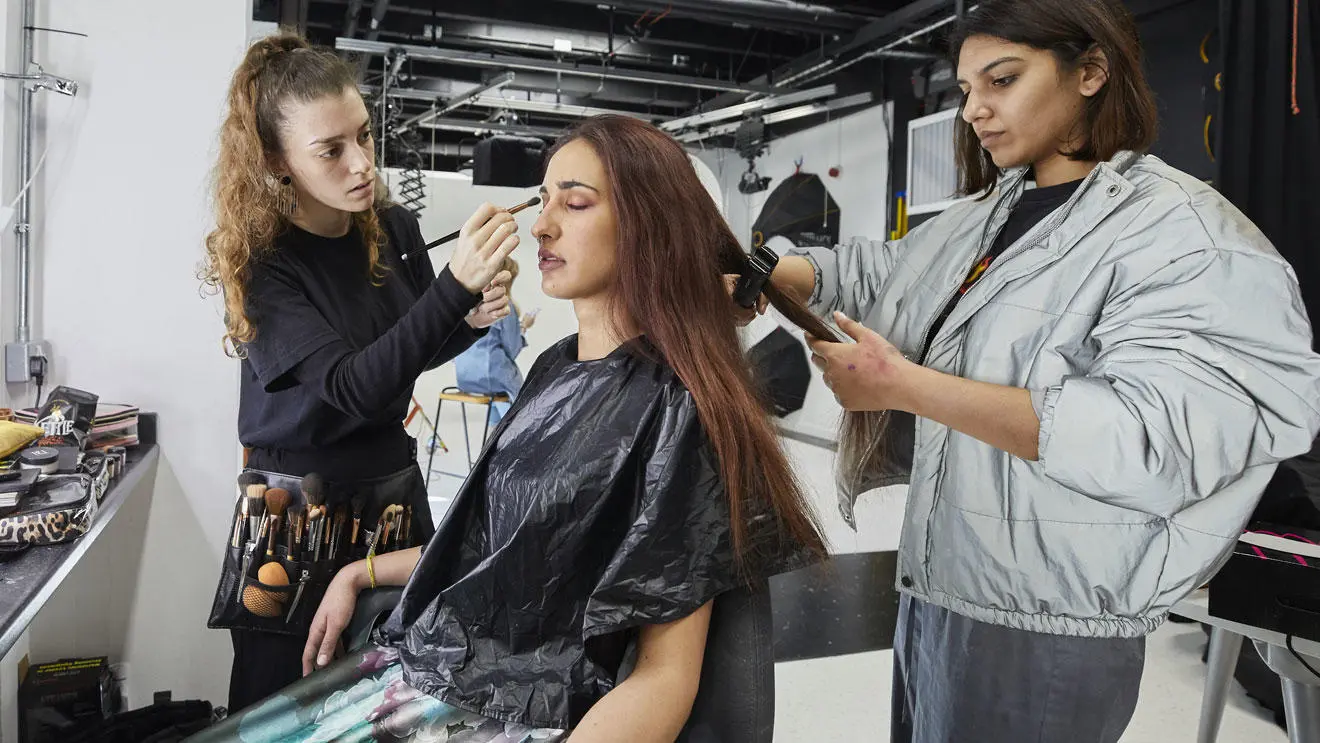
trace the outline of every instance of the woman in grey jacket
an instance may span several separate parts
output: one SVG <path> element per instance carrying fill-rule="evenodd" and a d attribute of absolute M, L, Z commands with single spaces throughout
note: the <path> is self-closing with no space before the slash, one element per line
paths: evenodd
<path fill-rule="evenodd" d="M 833 317 L 857 344 L 812 343 L 814 358 L 847 411 L 895 411 L 915 415 L 915 445 L 898 565 L 903 601 L 896 645 L 893 740 L 930 742 L 1117 741 L 1134 712 L 1144 658 L 1144 637 L 1161 623 L 1174 603 L 1207 580 L 1225 560 L 1278 461 L 1308 450 L 1320 424 L 1320 370 L 1295 275 L 1258 229 L 1212 188 L 1144 153 L 1155 139 L 1156 108 L 1142 71 L 1135 23 L 1118 0 L 983 0 L 955 33 L 951 47 L 964 96 L 958 140 L 962 190 L 978 197 L 952 207 L 898 241 L 803 249 L 781 260 L 772 277 Z"/>

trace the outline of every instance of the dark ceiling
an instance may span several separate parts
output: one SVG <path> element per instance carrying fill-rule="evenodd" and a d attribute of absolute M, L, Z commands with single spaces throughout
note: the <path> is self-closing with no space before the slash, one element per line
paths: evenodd
<path fill-rule="evenodd" d="M 387 165 L 411 158 L 422 167 L 447 170 L 460 168 L 478 137 L 490 132 L 550 137 L 581 116 L 606 111 L 629 113 L 658 123 L 750 101 L 771 101 L 760 113 L 779 112 L 766 123 L 773 134 L 778 121 L 809 122 L 813 117 L 873 104 L 865 92 L 877 90 L 875 66 L 881 59 L 898 59 L 913 65 L 934 57 L 930 33 L 903 38 L 961 11 L 961 0 L 676 0 L 672 1 L 528 0 L 254 0 L 254 19 L 298 27 L 315 43 L 338 47 L 359 65 L 361 85 L 375 99 L 387 69 L 397 70 L 387 81 L 390 104 Z M 733 129 L 745 116 L 758 114 L 753 110 L 672 131 L 690 138 L 728 142 Z M 438 114 L 431 123 L 417 118 L 432 111 Z M 812 92 L 785 99 L 798 90 Z"/>

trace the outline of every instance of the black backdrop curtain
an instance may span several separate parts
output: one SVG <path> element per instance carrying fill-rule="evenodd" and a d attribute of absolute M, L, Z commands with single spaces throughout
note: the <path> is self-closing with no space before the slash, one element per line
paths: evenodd
<path fill-rule="evenodd" d="M 1217 151 L 1218 188 L 1261 229 L 1294 268 L 1298 276 L 1313 328 L 1320 332 L 1320 87 L 1317 75 L 1320 64 L 1320 0 L 1220 0 L 1220 16 L 1223 62 L 1223 87 Z"/>

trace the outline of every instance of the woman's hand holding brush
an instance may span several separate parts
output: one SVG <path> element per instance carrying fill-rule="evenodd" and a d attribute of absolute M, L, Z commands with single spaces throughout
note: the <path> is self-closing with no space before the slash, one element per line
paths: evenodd
<path fill-rule="evenodd" d="M 477 209 L 460 230 L 458 242 L 449 262 L 450 271 L 456 280 L 472 294 L 481 294 L 500 272 L 504 261 L 519 244 L 518 227 L 511 210 L 503 210 L 487 202 Z"/>

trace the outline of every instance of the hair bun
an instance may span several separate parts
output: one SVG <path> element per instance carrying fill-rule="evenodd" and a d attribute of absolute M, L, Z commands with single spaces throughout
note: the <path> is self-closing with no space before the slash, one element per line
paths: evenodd
<path fill-rule="evenodd" d="M 281 32 L 261 39 L 252 45 L 250 53 L 253 62 L 263 65 L 269 63 L 272 59 L 282 54 L 312 47 L 301 35 Z"/>

